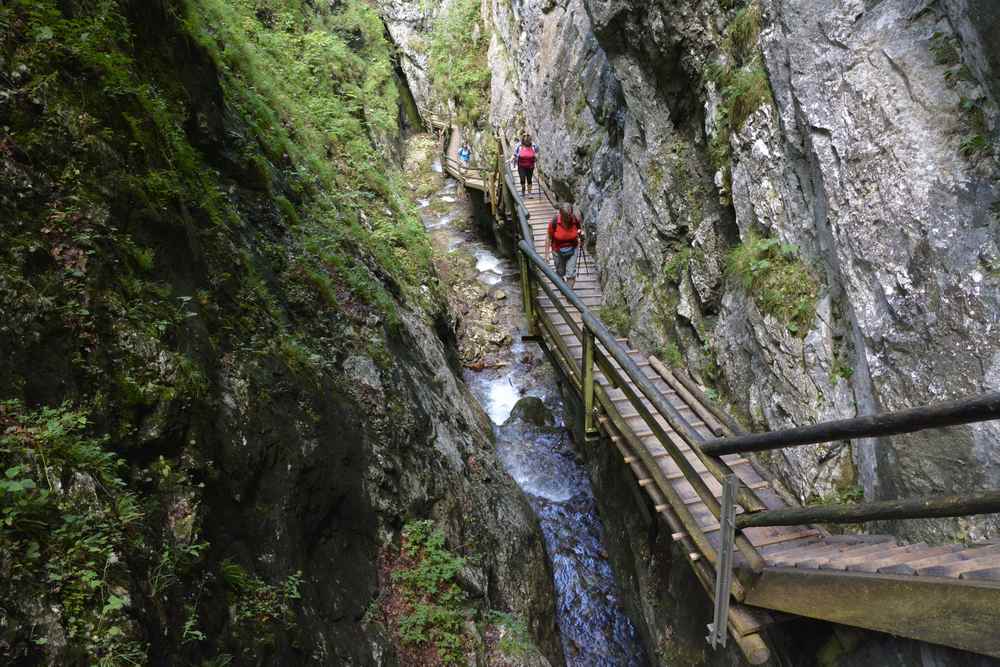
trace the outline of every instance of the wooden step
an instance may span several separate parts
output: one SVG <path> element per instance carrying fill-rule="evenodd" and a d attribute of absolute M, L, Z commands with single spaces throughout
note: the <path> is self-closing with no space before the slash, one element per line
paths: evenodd
<path fill-rule="evenodd" d="M 768 557 L 769 562 L 774 565 L 785 565 L 794 566 L 795 563 L 827 554 L 838 555 L 845 550 L 864 543 L 859 542 L 853 543 L 831 543 L 824 541 L 814 544 L 805 546 L 799 549 L 792 550 L 782 553 L 773 555 Z"/>
<path fill-rule="evenodd" d="M 967 561 L 979 557 L 978 552 L 984 549 L 994 549 L 998 545 L 974 547 L 928 557 L 918 558 L 901 564 L 880 568 L 877 572 L 885 574 L 899 574 L 912 575 L 917 574 L 919 570 L 962 561 Z"/>
<path fill-rule="evenodd" d="M 880 557 L 876 559 L 870 558 L 861 562 L 849 564 L 846 568 L 851 571 L 866 572 L 877 572 L 880 568 L 893 566 L 920 558 L 927 558 L 954 552 L 963 549 L 961 545 L 948 545 L 937 547 L 928 547 L 922 544 L 918 544 L 898 547 L 884 557 Z"/>
<path fill-rule="evenodd" d="M 880 560 L 890 559 L 894 557 L 901 558 L 909 555 L 912 559 L 914 552 L 927 548 L 926 544 L 919 542 L 920 543 L 901 546 L 890 547 L 881 553 L 875 555 L 869 554 L 864 554 L 832 560 L 822 567 L 825 570 L 849 570 L 854 567 L 872 562 L 872 559 L 877 557 Z"/>
<path fill-rule="evenodd" d="M 830 554 L 840 550 L 861 546 L 869 546 L 873 544 L 881 544 L 890 540 L 890 538 L 886 536 L 844 535 L 842 536 L 827 536 L 822 542 L 811 545 L 805 545 L 797 551 L 787 551 L 779 555 L 774 555 L 774 561 L 800 561 L 807 560 L 816 556 Z"/>
<path fill-rule="evenodd" d="M 796 539 L 796 540 L 760 548 L 758 550 L 763 557 L 767 560 L 771 556 L 787 551 L 795 550 L 814 545 L 821 542 L 821 536 L 813 535 L 812 536 Z"/>
<path fill-rule="evenodd" d="M 863 555 L 871 556 L 879 553 L 883 553 L 890 547 L 896 544 L 892 542 L 887 544 L 866 544 L 864 543 L 850 546 L 846 549 L 831 553 L 806 559 L 795 563 L 795 567 L 802 569 L 831 569 L 826 566 L 831 562 L 842 558 Z"/>
<path fill-rule="evenodd" d="M 917 576 L 927 576 L 957 578 L 963 573 L 1000 567 L 1000 545 L 992 545 L 955 553 L 968 555 L 965 559 L 959 562 L 945 563 L 921 567 L 916 569 Z"/>
<path fill-rule="evenodd" d="M 964 572 L 959 577 L 964 580 L 975 580 L 1000 581 L 1000 567 L 993 567 L 979 570 Z"/>

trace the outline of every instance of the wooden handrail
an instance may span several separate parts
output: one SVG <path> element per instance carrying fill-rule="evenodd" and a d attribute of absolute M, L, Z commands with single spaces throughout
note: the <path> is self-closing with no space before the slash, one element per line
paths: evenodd
<path fill-rule="evenodd" d="M 737 516 L 736 523 L 738 529 L 754 527 L 797 525 L 816 523 L 856 523 L 881 520 L 957 517 L 1000 513 L 1000 491 L 994 490 L 974 496 L 937 496 L 912 499 L 879 501 L 867 503 L 787 508 Z"/>
<path fill-rule="evenodd" d="M 528 221 L 530 214 L 517 192 L 509 169 L 503 169 L 505 183 L 515 205 L 522 239 L 518 245 L 521 253 L 527 260 L 530 274 L 537 270 L 542 272 L 580 314 L 586 331 L 590 331 L 657 412 L 694 448 L 704 440 L 643 373 L 611 333 L 544 260 L 537 253 L 528 241 L 533 238 Z M 712 513 L 718 518 L 720 510 L 717 500 L 686 459 L 677 462 L 689 483 Z M 758 571 L 763 565 L 763 560 L 747 539 L 741 537 L 737 544 L 752 568 Z M 758 511 L 765 507 L 751 491 L 741 484 L 740 501 L 748 511 Z M 659 435 L 665 446 L 673 445 L 652 416 L 648 413 L 644 418 L 653 430 L 659 429 Z M 632 394 L 629 400 L 640 413 L 648 412 L 638 395 Z M 716 468 L 729 468 L 720 461 L 714 461 Z M 696 524 L 688 530 L 699 530 Z M 665 493 L 673 490 L 664 488 Z M 569 313 L 561 313 L 565 318 Z"/>
<path fill-rule="evenodd" d="M 518 246 L 524 256 L 556 286 L 570 304 L 580 312 L 585 326 L 604 347 L 607 352 L 619 365 L 635 386 L 646 398 L 657 412 L 665 417 L 674 429 L 680 432 L 671 420 L 671 416 L 686 427 L 688 431 L 700 440 L 700 436 L 686 421 L 643 373 L 623 348 L 619 345 L 614 336 L 555 272 L 537 253 L 529 242 L 522 239 Z M 718 518 L 720 513 L 717 500 L 690 465 L 685 466 L 678 460 L 677 462 L 686 478 L 712 513 Z M 749 542 L 744 540 L 740 543 L 741 551 L 755 570 L 763 566 L 763 560 Z M 629 399 L 640 412 L 646 409 L 635 394 Z M 522 226 L 527 229 L 527 219 L 522 219 Z M 656 424 L 655 419 L 646 419 L 647 423 Z M 664 446 L 672 444 L 667 437 Z M 531 238 L 530 231 L 526 238 Z"/>
<path fill-rule="evenodd" d="M 702 444 L 702 451 L 713 456 L 764 451 L 857 438 L 873 438 L 915 432 L 921 430 L 1000 419 L 1000 392 L 993 392 L 970 398 L 882 414 L 825 422 L 811 426 L 744 435 L 710 441 Z"/>

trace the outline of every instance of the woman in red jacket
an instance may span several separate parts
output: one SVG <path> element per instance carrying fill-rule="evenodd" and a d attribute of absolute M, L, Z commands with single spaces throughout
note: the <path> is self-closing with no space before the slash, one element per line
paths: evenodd
<path fill-rule="evenodd" d="M 533 143 L 530 134 L 525 133 L 522 137 L 520 143 L 517 147 L 514 154 L 511 159 L 511 163 L 516 163 L 518 169 L 523 197 L 525 196 L 525 187 L 527 184 L 527 197 L 532 196 L 533 177 L 538 155 L 538 146 Z"/>
<path fill-rule="evenodd" d="M 565 280 L 569 287 L 573 288 L 575 284 L 578 249 L 584 239 L 581 222 L 573 213 L 571 204 L 562 203 L 558 212 L 549 223 L 545 252 L 547 261 L 553 251 L 555 255 L 555 268 L 558 275 Z"/>

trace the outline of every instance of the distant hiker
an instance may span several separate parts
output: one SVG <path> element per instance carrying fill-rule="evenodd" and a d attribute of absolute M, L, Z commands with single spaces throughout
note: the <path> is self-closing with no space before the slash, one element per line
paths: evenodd
<path fill-rule="evenodd" d="M 576 268 L 578 257 L 578 249 L 584 238 L 580 219 L 573 214 L 572 206 L 566 202 L 560 205 L 558 213 L 553 217 L 549 224 L 545 252 L 547 260 L 550 256 L 550 252 L 554 251 L 555 259 L 555 268 L 558 275 L 564 279 L 570 288 L 575 288 Z"/>
<path fill-rule="evenodd" d="M 521 142 L 516 149 L 511 161 L 517 165 L 523 197 L 525 196 L 525 187 L 527 184 L 527 197 L 532 196 L 533 177 L 538 155 L 538 146 L 533 143 L 530 134 L 525 133 L 521 138 Z"/>
<path fill-rule="evenodd" d="M 463 144 L 458 153 L 458 157 L 463 164 L 465 168 L 469 167 L 471 156 L 471 150 L 468 144 Z"/>

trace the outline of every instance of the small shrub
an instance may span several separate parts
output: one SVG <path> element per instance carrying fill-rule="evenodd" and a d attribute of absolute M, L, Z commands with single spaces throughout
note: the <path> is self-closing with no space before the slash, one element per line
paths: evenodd
<path fill-rule="evenodd" d="M 830 372 L 830 378 L 832 383 L 837 383 L 840 379 L 849 380 L 853 376 L 854 370 L 852 367 L 841 361 L 835 361 Z"/>
<path fill-rule="evenodd" d="M 944 76 L 949 87 L 953 87 L 957 86 L 959 82 L 975 82 L 975 78 L 970 68 L 967 65 L 963 64 L 945 72 Z"/>
<path fill-rule="evenodd" d="M 677 251 L 676 251 L 664 265 L 664 274 L 668 280 L 677 283 L 681 282 L 688 268 L 693 252 L 689 246 Z"/>
<path fill-rule="evenodd" d="M 727 271 L 751 296 L 761 310 L 774 316 L 786 325 L 790 333 L 804 336 L 815 315 L 815 302 L 818 290 L 817 282 L 797 257 L 797 246 L 781 243 L 778 239 L 763 237 L 751 231 L 744 241 L 730 252 L 727 259 Z"/>
<path fill-rule="evenodd" d="M 958 40 L 953 36 L 947 36 L 939 32 L 935 32 L 930 39 L 930 51 L 936 63 L 940 65 L 953 65 L 957 64 L 961 61 L 961 57 Z"/>
<path fill-rule="evenodd" d="M 615 305 L 606 304 L 598 308 L 598 317 L 612 332 L 621 337 L 627 336 L 631 328 L 631 317 L 626 306 L 621 304 Z"/>
<path fill-rule="evenodd" d="M 123 560 L 136 524 L 142 517 L 137 498 L 125 490 L 123 461 L 104 447 L 104 440 L 86 436 L 87 415 L 68 406 L 30 411 L 17 401 L 0 402 L 0 553 L 4 553 L 5 569 L 0 595 L 13 603 L 31 592 L 48 606 L 59 607 L 59 615 L 71 651 L 106 658 L 99 664 L 145 663 L 145 645 L 137 639 L 130 612 L 129 575 Z"/>
<path fill-rule="evenodd" d="M 492 611 L 487 615 L 487 620 L 490 624 L 503 627 L 505 632 L 499 643 L 498 647 L 504 656 L 512 658 L 526 658 L 540 653 L 532 640 L 526 624 L 523 620 L 509 613 Z"/>
<path fill-rule="evenodd" d="M 230 559 L 221 563 L 221 575 L 230 593 L 230 609 L 237 636 L 246 643 L 246 651 L 250 653 L 250 647 L 270 646 L 275 643 L 275 633 L 280 631 L 293 632 L 296 627 L 296 606 L 301 598 L 302 572 L 295 572 L 279 583 L 269 584 Z"/>
<path fill-rule="evenodd" d="M 959 149 L 962 155 L 968 158 L 973 158 L 979 156 L 988 152 L 990 147 L 988 139 L 982 135 L 976 134 L 964 138 L 961 143 Z"/>
<path fill-rule="evenodd" d="M 407 525 L 403 531 L 401 566 L 392 573 L 392 580 L 400 586 L 408 611 L 400 618 L 398 628 L 400 639 L 406 644 L 433 645 L 443 664 L 463 664 L 465 646 L 464 625 L 467 615 L 467 595 L 457 586 L 456 577 L 465 565 L 465 559 L 452 553 L 446 548 L 444 534 L 430 521 L 418 521 Z"/>
<path fill-rule="evenodd" d="M 747 63 L 755 57 L 762 26 L 762 9 L 759 1 L 755 0 L 738 12 L 725 31 L 723 44 L 726 51 L 736 64 L 741 65 Z"/>
<path fill-rule="evenodd" d="M 685 360 L 679 348 L 673 341 L 666 343 L 662 351 L 663 360 L 672 368 L 682 368 L 685 364 Z"/>
<path fill-rule="evenodd" d="M 856 484 L 852 484 L 838 489 L 822 497 L 811 497 L 807 503 L 809 505 L 832 505 L 853 504 L 861 502 L 865 500 L 863 488 Z"/>
<path fill-rule="evenodd" d="M 722 92 L 729 126 L 731 132 L 738 132 L 752 113 L 772 100 L 770 87 L 766 72 L 759 66 L 747 68 L 742 68 L 733 72 Z"/>

